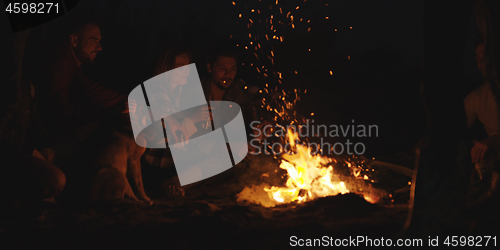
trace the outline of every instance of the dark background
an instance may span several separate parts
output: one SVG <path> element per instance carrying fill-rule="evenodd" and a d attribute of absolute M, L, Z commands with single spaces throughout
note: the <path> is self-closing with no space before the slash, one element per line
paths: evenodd
<path fill-rule="evenodd" d="M 192 1 L 89 0 L 80 2 L 64 16 L 32 29 L 28 51 L 37 59 L 37 51 L 61 41 L 62 28 L 72 17 L 81 15 L 95 18 L 101 22 L 102 44 L 103 48 L 94 64 L 86 68 L 89 76 L 100 83 L 125 93 L 151 77 L 157 58 L 164 49 L 182 45 L 193 50 L 199 73 L 205 73 L 207 56 L 215 45 L 222 43 L 231 45 L 239 52 L 240 60 L 237 77 L 244 79 L 247 83 L 263 88 L 267 82 L 272 90 L 277 86 L 288 92 L 298 89 L 302 93 L 297 109 L 307 117 L 314 119 L 314 124 L 337 125 L 361 124 L 366 125 L 378 125 L 379 131 L 378 137 L 366 138 L 350 138 L 354 142 L 363 142 L 366 146 L 366 156 L 392 155 L 396 152 L 409 150 L 428 133 L 428 123 L 425 105 L 421 94 L 423 78 L 422 23 L 423 1 L 404 1 L 390 0 L 384 1 L 282 0 L 276 5 L 276 0 L 218 1 Z M 474 40 L 478 33 L 471 11 L 469 32 L 463 58 L 463 73 L 469 83 L 461 87 L 467 93 L 482 82 L 474 60 Z M 255 52 L 260 56 L 258 61 L 253 54 L 251 41 L 262 44 L 262 48 Z M 265 33 L 283 36 L 284 41 L 263 39 Z M 269 69 L 267 78 L 256 71 L 255 66 L 264 66 Z M 275 34 L 267 26 L 270 15 L 274 16 Z M 295 28 L 291 28 L 287 12 L 294 16 Z M 266 56 L 272 49 L 274 53 L 274 66 Z M 279 84 L 276 72 L 282 72 L 282 78 Z M 443 60 L 437 53 L 434 60 Z M 250 18 L 253 22 L 252 26 L 248 26 Z M 342 141 L 346 138 L 335 138 Z"/>
<path fill-rule="evenodd" d="M 456 158 L 456 140 L 444 141 L 441 135 L 460 137 L 456 131 L 465 126 L 453 118 L 458 110 L 452 110 L 466 94 L 483 82 L 474 61 L 474 40 L 478 33 L 471 11 L 465 19 L 461 14 L 469 11 L 463 1 L 456 1 L 460 11 L 453 12 L 455 6 L 450 2 L 442 2 L 437 8 L 427 7 L 426 34 L 431 34 L 426 41 L 426 63 L 437 78 L 424 80 L 422 35 L 424 1 L 369 1 L 281 0 L 277 6 L 275 0 L 232 1 L 189 1 L 89 0 L 80 2 L 66 15 L 32 29 L 25 57 L 42 63 L 51 56 L 49 48 L 60 41 L 65 24 L 76 15 L 93 16 L 101 21 L 103 51 L 98 56 L 95 64 L 85 68 L 90 77 L 100 83 L 125 93 L 151 77 L 157 57 L 167 48 L 182 44 L 192 49 L 199 72 L 205 72 L 206 56 L 216 44 L 230 42 L 240 53 L 238 77 L 263 89 L 266 83 L 272 88 L 278 86 L 288 92 L 299 89 L 302 94 L 297 109 L 307 117 L 315 119 L 315 124 L 350 124 L 379 125 L 379 137 L 354 139 L 366 144 L 366 155 L 382 159 L 396 158 L 398 152 L 406 152 L 429 133 L 428 118 L 422 91 L 426 90 L 434 111 L 437 150 L 422 152 L 413 223 L 426 237 L 442 227 L 446 235 L 462 235 L 466 232 L 482 235 L 491 234 L 491 224 L 498 224 L 497 207 L 488 204 L 469 210 L 464 217 L 460 198 L 468 183 L 457 177 L 469 161 L 466 157 Z M 251 248 L 287 245 L 289 236 L 296 234 L 308 239 L 323 234 L 339 237 L 350 235 L 394 235 L 400 230 L 407 213 L 406 205 L 382 207 L 368 204 L 359 197 L 346 195 L 325 198 L 297 207 L 293 205 L 282 210 L 252 206 L 239 206 L 226 192 L 231 192 L 227 186 L 199 186 L 198 192 L 187 192 L 188 197 L 156 199 L 155 206 L 142 208 L 135 206 L 105 206 L 68 208 L 65 204 L 56 204 L 44 210 L 45 218 L 33 225 L 17 223 L 11 225 L 12 234 L 2 234 L 17 244 L 41 247 L 40 242 L 53 246 L 74 245 L 95 247 L 96 242 L 104 242 L 103 246 L 159 246 L 183 247 L 231 244 Z M 275 34 L 284 37 L 284 42 L 266 42 L 261 38 L 271 30 L 265 25 L 266 17 L 272 14 L 285 25 L 278 26 Z M 456 51 L 462 48 L 453 38 L 461 39 L 461 26 L 452 24 L 456 21 L 470 20 L 463 50 L 460 71 L 453 59 Z M 249 31 L 254 39 L 258 35 L 262 48 L 259 61 L 243 46 L 250 46 Z M 289 11 L 295 17 L 295 28 L 291 28 L 286 16 Z M 471 220 L 468 229 L 455 227 L 462 220 Z M 256 66 L 268 68 L 269 78 L 256 71 Z M 265 55 L 272 49 L 275 55 L 273 66 Z M 387 174 L 388 186 L 398 179 Z M 281 72 L 284 79 L 278 79 L 273 72 Z M 435 22 L 444 26 L 428 29 Z M 447 40 L 451 45 L 441 54 Z M 440 12 L 447 20 L 439 23 Z M 461 155 L 469 155 L 468 150 L 462 150 Z M 244 184 L 236 179 L 230 179 L 239 185 Z M 311 23 L 300 22 L 301 17 Z M 254 24 L 248 28 L 249 18 Z M 419 221 L 424 227 L 418 228 Z"/>

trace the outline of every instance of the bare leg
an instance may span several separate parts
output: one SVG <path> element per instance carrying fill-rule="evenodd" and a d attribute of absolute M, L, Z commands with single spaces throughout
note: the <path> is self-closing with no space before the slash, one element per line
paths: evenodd
<path fill-rule="evenodd" d="M 0 184 L 1 188 L 0 192 L 1 196 L 15 198 L 19 198 L 25 200 L 40 200 L 50 198 L 52 198 L 62 192 L 66 183 L 66 177 L 59 168 L 45 161 L 32 156 L 19 154 L 20 155 L 2 157 L 5 161 L 10 163 L 10 166 L 6 166 L 0 176 Z"/>
<path fill-rule="evenodd" d="M 136 201 L 138 200 L 134 194 L 124 174 L 119 171 L 115 168 L 111 167 L 107 167 L 100 170 L 93 180 L 90 195 L 90 202 L 95 202 L 101 200 L 111 200 L 118 199 L 129 198 Z"/>
<path fill-rule="evenodd" d="M 34 166 L 35 171 L 40 179 L 39 180 L 41 184 L 38 188 L 36 186 L 34 190 L 43 190 L 42 195 L 42 199 L 53 199 L 54 197 L 62 192 L 65 186 L 66 182 L 66 178 L 64 174 L 60 169 L 53 165 L 44 161 Z"/>
<path fill-rule="evenodd" d="M 127 169 L 128 174 L 131 179 L 132 183 L 131 184 L 134 189 L 137 193 L 137 195 L 140 199 L 146 201 L 144 202 L 152 203 L 151 199 L 145 194 L 142 178 L 140 159 L 146 149 L 140 146 L 131 138 L 127 138 L 127 140 L 125 140 L 129 146 L 128 150 Z M 145 138 L 140 137 L 138 137 L 143 140 Z"/>

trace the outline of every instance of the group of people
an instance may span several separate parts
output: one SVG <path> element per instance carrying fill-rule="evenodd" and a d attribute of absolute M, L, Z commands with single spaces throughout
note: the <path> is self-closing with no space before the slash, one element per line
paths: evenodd
<path fill-rule="evenodd" d="M 52 199 L 65 190 L 66 183 L 80 178 L 87 178 L 81 184 L 98 198 L 117 198 L 130 197 L 150 202 L 142 184 L 141 163 L 168 169 L 175 173 L 169 149 L 147 148 L 137 143 L 131 131 L 129 116 L 136 114 L 137 104 L 126 96 L 96 83 L 86 76 L 81 66 L 93 62 L 102 49 L 99 24 L 89 21 L 82 21 L 74 25 L 64 45 L 58 48 L 57 53 L 35 74 L 28 74 L 22 67 L 22 53 L 28 32 L 21 32 L 16 35 L 25 41 L 14 45 L 14 67 L 8 84 L 9 90 L 4 92 L 9 97 L 2 99 L 2 113 L 0 131 L 0 156 L 8 167 L 4 167 L 0 176 L 0 191 L 4 197 L 16 199 Z M 468 128 L 478 121 L 484 126 L 487 136 L 477 141 L 470 152 L 473 163 L 481 163 L 500 143 L 500 118 L 497 105 L 499 98 L 495 93 L 495 84 L 487 82 L 472 92 L 464 100 Z M 229 48 L 215 51 L 207 64 L 208 77 L 202 80 L 203 93 L 206 101 L 229 101 L 239 104 L 244 110 L 249 101 L 249 94 L 242 91 L 240 84 L 235 79 L 238 65 L 236 55 Z M 174 49 L 161 55 L 153 76 L 179 68 L 186 68 L 170 75 L 162 89 L 149 97 L 151 103 L 157 98 L 166 102 L 164 106 L 174 109 L 169 113 L 175 113 L 183 101 L 190 99 L 185 85 L 190 74 L 188 66 L 194 62 L 190 51 L 185 49 Z M 218 107 L 205 107 L 189 112 L 182 112 L 165 120 L 165 128 L 172 134 L 175 141 L 186 140 L 198 131 L 210 125 Z M 76 174 L 73 170 L 78 161 L 99 166 L 89 176 Z M 479 43 L 476 52 L 477 65 L 484 74 L 484 43 Z M 119 136 L 110 136 L 108 141 L 102 139 L 102 131 Z M 184 194 L 183 190 L 176 186 L 175 193 Z M 93 153 L 88 152 L 89 147 L 95 147 Z M 93 168 L 83 166 L 83 171 Z M 247 112 L 243 112 L 248 124 Z M 247 153 L 247 161 L 252 155 Z M 103 130 L 104 126 L 112 130 Z M 93 158 L 88 161 L 81 158 Z M 127 182 L 128 176 L 133 182 Z M 156 134 L 161 139 L 164 135 Z"/>
<path fill-rule="evenodd" d="M 141 164 L 170 169 L 175 173 L 169 149 L 149 149 L 137 142 L 141 137 L 134 138 L 130 122 L 138 108 L 137 103 L 126 96 L 96 83 L 86 76 L 81 66 L 93 62 L 102 49 L 99 24 L 91 21 L 80 21 L 73 25 L 65 43 L 56 49 L 56 53 L 33 73 L 26 72 L 20 61 L 8 85 L 13 87 L 11 94 L 14 100 L 4 102 L 1 126 L 1 156 L 10 166 L 1 168 L 4 174 L 0 175 L 1 194 L 14 199 L 39 200 L 52 199 L 71 187 L 69 192 L 78 189 L 84 193 L 69 193 L 68 196 L 83 195 L 93 201 L 101 199 L 126 198 L 151 202 L 143 187 Z M 237 58 L 230 48 L 216 49 L 206 66 L 209 76 L 202 80 L 203 91 L 207 102 L 214 101 L 232 101 L 244 108 L 249 99 L 249 93 L 245 93 L 235 78 L 237 70 Z M 188 140 L 197 129 L 204 128 L 213 120 L 213 112 L 217 107 L 199 109 L 165 119 L 164 128 L 174 135 L 172 140 Z M 156 96 L 166 102 L 164 106 L 174 108 L 190 98 L 185 90 L 189 70 L 180 70 L 162 85 L 162 90 L 149 97 L 151 103 Z M 193 63 L 191 51 L 183 49 L 174 49 L 160 56 L 153 77 L 174 69 L 182 68 Z M 22 54 L 25 43 L 12 45 Z M 172 189 L 177 194 L 185 194 L 179 186 Z M 165 141 L 164 134 L 157 135 Z M 21 54 L 13 58 L 22 58 Z M 245 159 L 251 158 L 249 153 Z"/>

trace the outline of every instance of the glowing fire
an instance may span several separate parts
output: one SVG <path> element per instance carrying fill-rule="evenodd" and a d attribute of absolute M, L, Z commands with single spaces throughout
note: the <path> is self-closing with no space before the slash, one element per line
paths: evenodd
<path fill-rule="evenodd" d="M 247 201 L 267 207 L 273 207 L 280 204 L 292 203 L 302 203 L 323 197 L 349 193 L 356 193 L 362 195 L 367 202 L 376 203 L 385 195 L 384 190 L 376 190 L 369 185 L 375 181 L 370 179 L 372 169 L 364 169 L 364 160 L 360 162 L 350 159 L 337 162 L 337 159 L 310 153 L 314 150 L 299 142 L 303 139 L 308 140 L 308 138 L 299 138 L 297 131 L 289 129 L 285 138 L 279 136 L 280 144 L 288 144 L 281 148 L 289 151 L 281 155 L 279 168 L 286 170 L 286 182 L 284 186 L 272 186 L 267 183 L 256 185 L 246 186 L 237 196 L 237 201 Z M 300 98 L 298 93 L 302 91 L 295 89 L 291 96 L 282 89 L 278 90 L 277 85 L 274 91 L 269 91 L 266 84 L 265 92 L 271 95 L 269 99 L 263 98 L 261 108 L 273 114 L 273 122 L 284 128 L 284 124 L 298 127 L 306 121 L 304 117 L 297 113 L 296 105 Z M 337 172 L 345 169 L 334 169 L 333 165 L 347 167 L 347 172 Z M 262 173 L 260 178 L 272 181 L 268 173 Z M 280 79 L 282 74 L 278 72 Z M 272 171 L 278 172 L 277 168 Z M 303 93 L 307 92 L 306 88 Z"/>
<path fill-rule="evenodd" d="M 322 197 L 345 194 L 350 192 L 345 183 L 340 179 L 341 175 L 336 173 L 330 163 L 337 163 L 335 159 L 319 155 L 311 155 L 311 149 L 306 146 L 297 143 L 298 136 L 296 132 L 288 130 L 287 138 L 292 150 L 288 153 L 284 154 L 279 167 L 286 170 L 288 178 L 286 182 L 286 187 L 282 187 L 270 186 L 264 183 L 258 186 L 246 187 L 238 196 L 238 201 L 246 200 L 255 203 L 268 207 L 272 207 L 276 205 L 294 202 L 301 203 Z M 368 194 L 364 194 L 364 199 L 371 203 L 376 203 L 378 198 Z M 360 172 L 357 168 L 353 168 L 353 177 L 366 180 L 369 176 L 360 177 Z M 349 167 L 351 167 L 350 163 L 346 162 Z"/>
<path fill-rule="evenodd" d="M 288 140 L 292 149 L 297 152 L 293 154 L 285 154 L 281 163 L 280 168 L 287 170 L 288 175 L 288 179 L 286 183 L 286 187 L 278 187 L 264 188 L 271 198 L 281 203 L 288 203 L 296 201 L 303 202 L 317 198 L 333 195 L 349 193 L 343 181 L 334 181 L 334 174 L 332 166 L 325 166 L 335 159 L 328 158 L 317 155 L 312 156 L 308 147 L 296 143 L 297 134 L 291 130 L 288 131 Z"/>

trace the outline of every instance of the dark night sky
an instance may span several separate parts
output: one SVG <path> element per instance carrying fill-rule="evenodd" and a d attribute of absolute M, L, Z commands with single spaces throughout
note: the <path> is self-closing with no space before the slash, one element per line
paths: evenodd
<path fill-rule="evenodd" d="M 402 55 L 404 55 L 404 67 L 418 67 L 421 54 L 420 33 L 420 27 L 423 1 L 414 1 L 335 1 L 332 16 L 342 19 L 345 24 L 342 30 L 348 32 L 339 32 L 334 49 L 337 53 L 356 55 L 362 54 L 374 50 L 387 49 Z M 353 30 L 346 30 L 347 26 L 352 26 Z"/>
<path fill-rule="evenodd" d="M 81 1 L 72 12 L 94 13 L 103 23 L 103 43 L 109 51 L 115 47 L 130 45 L 124 50 L 132 50 L 151 57 L 164 45 L 182 43 L 191 46 L 195 51 L 209 48 L 208 44 L 215 40 L 227 39 L 230 34 L 235 34 L 235 41 L 248 33 L 245 25 L 235 23 L 239 13 L 248 14 L 251 7 L 256 9 L 263 4 L 255 0 L 235 1 L 236 6 L 231 5 L 231 1 L 148 1 L 126 0 L 124 1 Z M 291 10 L 293 14 L 313 20 L 313 29 L 319 29 L 324 33 L 334 36 L 325 47 L 330 53 L 355 56 L 377 51 L 390 51 L 400 56 L 403 64 L 397 64 L 403 68 L 412 70 L 419 67 L 421 55 L 420 32 L 421 14 L 423 6 L 422 1 L 364 1 L 360 0 L 352 1 L 285 1 L 281 0 L 284 11 Z M 285 40 L 291 35 L 307 38 L 308 34 L 305 29 L 292 31 L 283 29 Z M 302 6 L 298 11 L 293 9 L 294 5 Z M 329 15 L 330 20 L 320 20 Z M 274 5 L 274 1 L 264 1 Z M 325 61 L 333 58 L 320 58 Z M 338 31 L 334 32 L 335 27 Z"/>
<path fill-rule="evenodd" d="M 269 4 L 276 6 L 274 0 L 235 0 L 236 6 L 232 5 L 231 0 L 217 1 L 145 1 L 133 0 L 113 1 L 109 0 L 99 1 L 90 0 L 80 2 L 68 15 L 83 13 L 95 16 L 103 22 L 103 45 L 105 50 L 101 53 L 101 60 L 111 53 L 113 58 L 124 57 L 122 61 L 132 64 L 142 59 L 153 60 L 163 48 L 177 44 L 184 44 L 193 49 L 200 63 L 213 43 L 228 39 L 230 34 L 234 35 L 233 43 L 251 41 L 246 37 L 248 30 L 242 19 L 238 19 L 237 15 L 242 12 L 245 17 L 265 20 L 264 7 Z M 420 70 L 422 57 L 421 36 L 421 20 L 423 8 L 423 1 L 419 0 L 400 1 L 394 0 L 375 1 L 353 0 L 336 1 L 330 0 L 302 1 L 304 0 L 281 0 L 280 4 L 285 12 L 290 11 L 298 17 L 302 16 L 306 19 L 312 19 L 313 32 L 309 33 L 302 29 L 280 29 L 285 39 L 292 37 L 306 40 L 312 37 L 326 40 L 319 48 L 324 56 L 314 59 L 324 64 L 350 54 L 352 59 L 369 54 L 386 52 L 396 57 L 398 70 L 411 71 Z M 262 8 L 264 13 L 260 16 L 249 16 L 252 8 Z M 306 42 L 300 44 L 304 50 L 310 48 L 314 51 L 316 48 Z M 293 6 L 302 6 L 296 11 Z M 326 15 L 330 20 L 323 20 Z M 290 44 L 295 41 L 285 41 Z"/>

